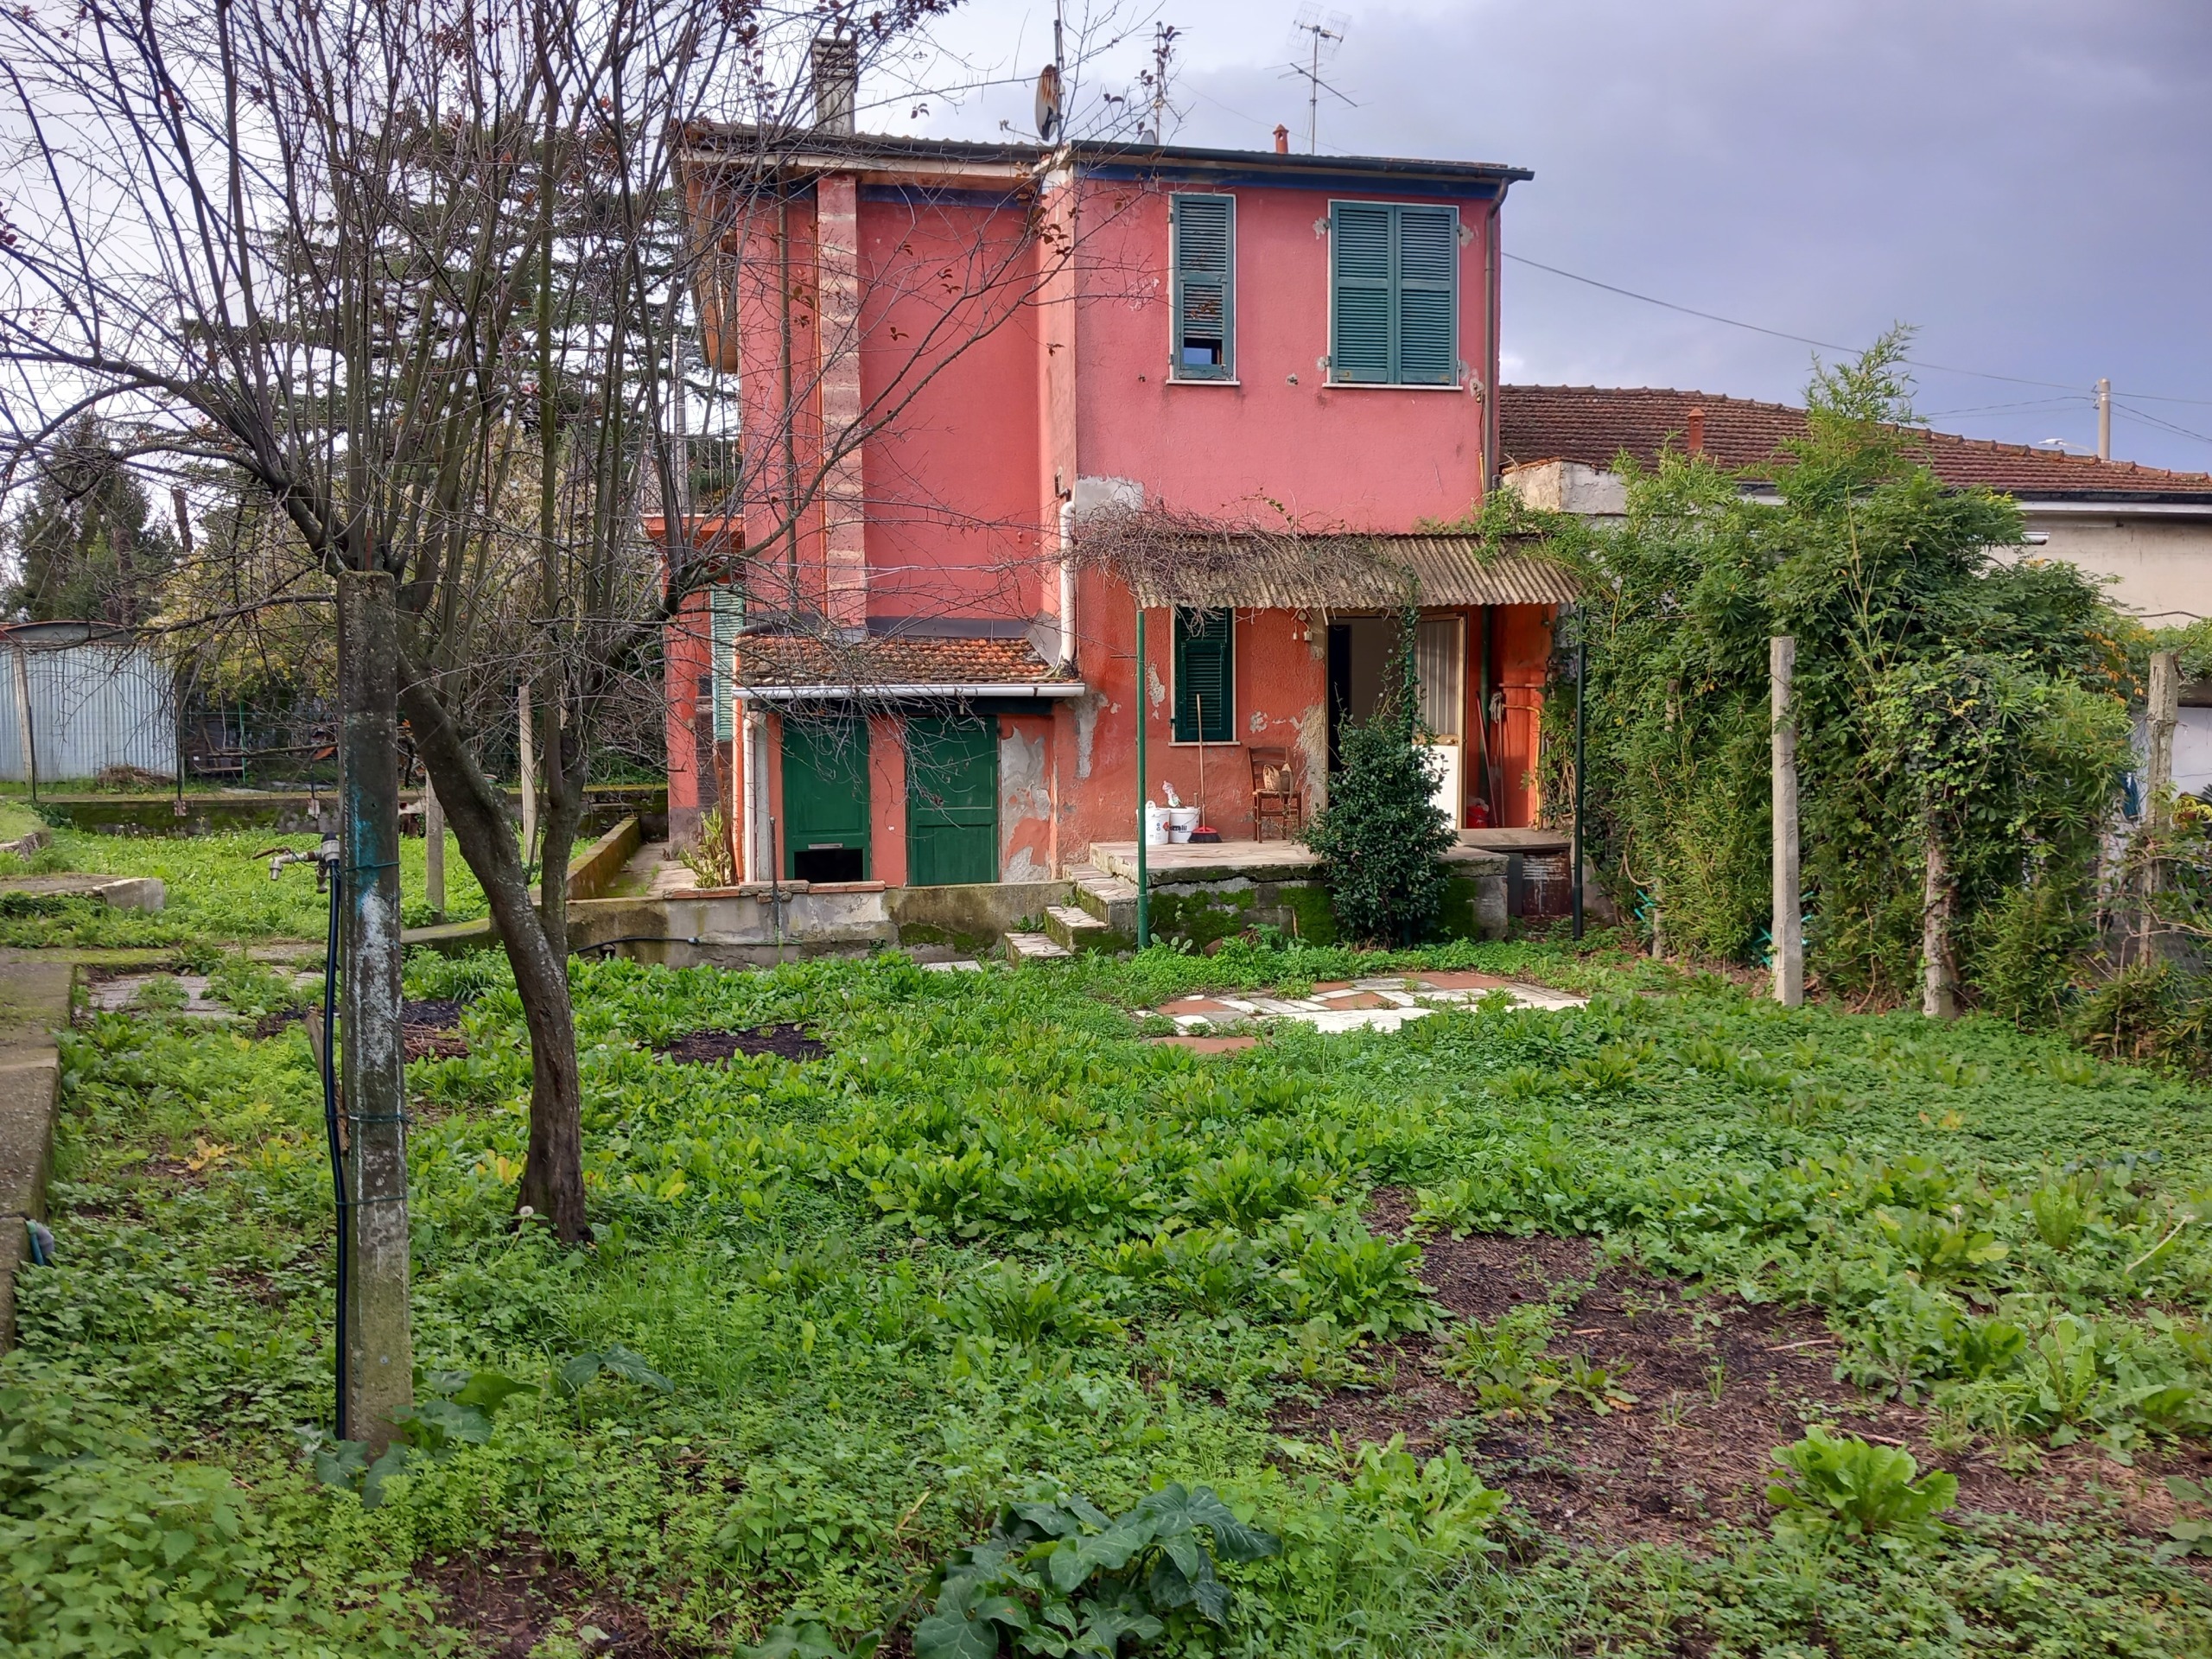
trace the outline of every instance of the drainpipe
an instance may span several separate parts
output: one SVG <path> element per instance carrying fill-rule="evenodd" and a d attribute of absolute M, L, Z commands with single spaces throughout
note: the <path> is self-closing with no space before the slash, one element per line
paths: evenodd
<path fill-rule="evenodd" d="M 1145 608 L 1140 597 L 1136 614 L 1136 645 L 1137 875 L 1136 948 L 1141 951 L 1149 946 L 1148 828 L 1147 807 L 1147 731 L 1148 721 Z"/>
<path fill-rule="evenodd" d="M 1061 500 L 1058 509 L 1059 560 L 1058 570 L 1059 596 L 1059 645 L 1057 667 L 1064 673 L 1072 677 L 1076 670 L 1075 611 L 1077 586 L 1074 557 L 1075 510 L 1071 498 Z"/>

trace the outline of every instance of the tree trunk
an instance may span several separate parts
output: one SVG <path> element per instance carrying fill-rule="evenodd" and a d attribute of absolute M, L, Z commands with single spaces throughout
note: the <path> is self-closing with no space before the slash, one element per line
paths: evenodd
<path fill-rule="evenodd" d="M 1948 1020 L 1956 1016 L 1955 971 L 1952 953 L 1952 918 L 1955 897 L 1937 817 L 1931 814 L 1925 826 L 1923 944 L 1923 1014 L 1927 1018 Z"/>
<path fill-rule="evenodd" d="M 549 1218 L 556 1236 L 565 1243 L 582 1243 L 589 1237 L 582 1172 L 581 1083 L 566 967 L 565 935 L 551 937 L 533 899 L 504 795 L 487 782 L 419 666 L 410 664 L 400 702 L 462 854 L 486 893 L 493 921 L 512 969 L 530 1037 L 532 1068 L 529 1146 L 518 1201 L 518 1211 Z M 575 817 L 563 823 L 558 806 L 549 823 L 548 847 L 559 846 L 559 885 L 565 898 L 566 844 Z"/>

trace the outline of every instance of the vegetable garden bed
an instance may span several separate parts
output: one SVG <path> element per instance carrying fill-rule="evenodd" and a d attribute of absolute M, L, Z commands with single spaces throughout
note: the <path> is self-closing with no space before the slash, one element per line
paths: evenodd
<path fill-rule="evenodd" d="M 564 1253 L 512 1218 L 529 1081 L 518 1002 L 487 958 L 415 963 L 410 996 L 460 1001 L 464 1052 L 412 1063 L 416 1352 L 441 1431 L 373 1491 L 308 1433 L 327 1410 L 329 1216 L 313 1066 L 296 1023 L 260 1037 L 151 1012 L 99 1018 L 68 1042 L 53 1267 L 22 1275 L 23 1347 L 0 1366 L 0 1639 L 25 1653 L 164 1650 L 200 1652 L 835 1653 L 1049 1650 L 1118 1606 L 1121 1654 L 2212 1654 L 2212 1605 L 2164 1478 L 2201 1472 L 2211 1411 L 2211 1126 L 2202 1090 L 1994 1024 L 1779 1009 L 1621 955 L 1500 944 L 1389 957 L 1243 947 L 944 975 L 891 957 L 748 974 L 574 964 L 595 1247 Z M 1473 969 L 1591 994 L 1587 1008 L 1446 1007 L 1387 1035 L 1277 1027 L 1257 1046 L 1211 1056 L 1155 1043 L 1136 1012 L 1197 991 L 1276 990 L 1411 968 Z M 829 1051 L 675 1065 L 658 1053 L 702 1033 L 817 1034 Z M 1170 1535 L 1204 1545 L 1187 1580 L 1152 1576 Z"/>

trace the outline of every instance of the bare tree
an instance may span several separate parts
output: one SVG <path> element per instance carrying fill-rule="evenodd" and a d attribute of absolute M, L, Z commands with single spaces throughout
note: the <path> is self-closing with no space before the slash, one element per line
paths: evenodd
<path fill-rule="evenodd" d="M 685 436 L 691 392 L 683 370 L 690 296 L 712 300 L 787 199 L 798 159 L 818 152 L 804 67 L 817 38 L 839 42 L 855 70 L 899 56 L 953 0 L 665 5 L 649 0 L 364 0 L 333 8 L 283 0 L 72 4 L 0 16 L 0 73 L 13 106 L 0 235 L 0 416 L 15 459 L 43 452 L 86 409 L 101 408 L 181 466 L 232 468 L 289 527 L 301 565 L 270 579 L 276 598 L 311 601 L 345 571 L 389 575 L 399 659 L 396 699 L 490 907 L 522 995 L 533 1057 L 530 1148 L 518 1202 L 569 1241 L 586 1237 L 577 1063 L 566 974 L 566 876 L 593 734 L 633 685 L 640 658 L 700 587 L 732 577 L 739 549 L 688 511 L 696 446 Z M 821 432 L 803 379 L 747 406 L 728 498 L 747 504 L 747 574 L 793 626 L 842 645 L 849 633 L 773 562 L 810 514 L 844 510 L 855 459 L 949 364 L 1038 302 L 1072 251 L 1069 226 L 1042 202 L 1054 152 L 1040 148 L 1023 189 L 1039 209 L 959 262 L 869 272 L 871 284 L 929 293 L 941 323 L 912 343 L 870 398 Z M 479 751 L 486 674 L 524 683 L 545 761 L 542 868 L 534 872 Z M 703 225 L 683 165 L 711 147 L 715 182 Z M 914 512 L 944 511 L 912 480 Z M 836 318 L 858 348 L 858 306 Z M 1031 550 L 1038 525 L 1003 527 Z"/>

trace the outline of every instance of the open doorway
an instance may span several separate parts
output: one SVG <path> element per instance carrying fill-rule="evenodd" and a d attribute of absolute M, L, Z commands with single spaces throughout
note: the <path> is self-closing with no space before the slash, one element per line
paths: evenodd
<path fill-rule="evenodd" d="M 1332 772 L 1341 767 L 1341 734 L 1348 723 L 1371 719 L 1381 699 L 1384 675 L 1396 634 L 1396 617 L 1354 616 L 1331 623 L 1328 631 L 1328 765 Z"/>

